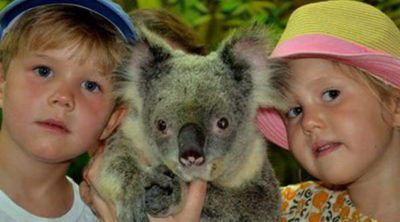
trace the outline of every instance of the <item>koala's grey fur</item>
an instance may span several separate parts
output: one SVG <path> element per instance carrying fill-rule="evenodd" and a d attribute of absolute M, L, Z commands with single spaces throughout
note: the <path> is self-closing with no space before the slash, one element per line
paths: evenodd
<path fill-rule="evenodd" d="M 122 125 L 107 142 L 100 173 L 95 182 L 96 189 L 105 197 L 116 204 L 118 221 L 148 221 L 146 214 L 162 216 L 178 212 L 184 203 L 187 184 L 195 178 L 209 181 L 209 183 L 201 221 L 278 221 L 280 213 L 280 194 L 277 181 L 267 158 L 267 147 L 256 126 L 256 111 L 259 106 L 265 106 L 281 98 L 272 89 L 273 80 L 269 74 L 271 67 L 267 62 L 268 46 L 265 30 L 256 26 L 234 33 L 226 40 L 217 51 L 206 56 L 190 55 L 178 50 L 174 50 L 160 38 L 143 29 L 141 39 L 134 47 L 132 56 L 120 72 L 118 92 L 129 105 L 129 113 Z"/>

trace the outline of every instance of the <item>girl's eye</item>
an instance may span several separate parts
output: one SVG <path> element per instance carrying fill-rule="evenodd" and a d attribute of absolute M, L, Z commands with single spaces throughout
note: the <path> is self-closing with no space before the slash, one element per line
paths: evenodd
<path fill-rule="evenodd" d="M 289 118 L 294 118 L 301 114 L 302 110 L 302 108 L 300 107 L 292 107 L 294 108 L 290 108 L 287 113 L 286 116 Z"/>
<path fill-rule="evenodd" d="M 327 91 L 323 93 L 322 98 L 325 101 L 331 101 L 338 97 L 340 95 L 340 91 L 338 90 L 327 90 Z"/>
<path fill-rule="evenodd" d="M 87 90 L 91 92 L 95 92 L 100 90 L 100 87 L 96 82 L 87 80 L 87 81 L 82 82 L 82 87 Z"/>
<path fill-rule="evenodd" d="M 48 76 L 52 75 L 52 70 L 48 67 L 44 66 L 40 66 L 35 68 L 34 67 L 34 72 L 39 76 L 45 78 L 50 77 Z"/>

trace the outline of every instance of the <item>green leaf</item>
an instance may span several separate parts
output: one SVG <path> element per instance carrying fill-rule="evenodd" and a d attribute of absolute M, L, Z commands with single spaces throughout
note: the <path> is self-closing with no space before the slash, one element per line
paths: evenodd
<path fill-rule="evenodd" d="M 0 10 L 2 10 L 5 6 L 9 4 L 9 1 L 3 0 L 1 0 L 0 3 Z"/>
<path fill-rule="evenodd" d="M 210 15 L 207 15 L 197 18 L 195 21 L 194 20 L 192 24 L 195 26 L 201 25 L 209 22 L 211 18 L 211 16 Z"/>
<path fill-rule="evenodd" d="M 222 1 L 224 2 L 221 7 L 221 10 L 226 13 L 231 13 L 237 8 L 241 5 L 241 2 L 237 1 Z"/>
<path fill-rule="evenodd" d="M 196 2 L 194 5 L 195 9 L 197 9 L 199 11 L 203 13 L 207 13 L 209 12 L 208 8 L 203 4 L 205 3 L 200 2 Z"/>
<path fill-rule="evenodd" d="M 233 16 L 237 16 L 247 11 L 248 11 L 249 7 L 249 4 L 243 4 L 241 5 L 232 12 L 232 14 Z"/>
<path fill-rule="evenodd" d="M 277 7 L 273 2 L 265 1 L 255 1 L 251 3 L 252 7 L 256 7 L 262 9 L 273 9 Z"/>
<path fill-rule="evenodd" d="M 163 4 L 162 6 L 162 1 L 160 0 L 137 0 L 137 4 L 139 8 L 162 8 Z"/>
<path fill-rule="evenodd" d="M 231 28 L 237 27 L 241 27 L 243 25 L 244 21 L 245 20 L 239 19 L 230 19 L 229 21 L 225 22 L 225 26 L 226 24 L 229 27 L 233 27 Z"/>

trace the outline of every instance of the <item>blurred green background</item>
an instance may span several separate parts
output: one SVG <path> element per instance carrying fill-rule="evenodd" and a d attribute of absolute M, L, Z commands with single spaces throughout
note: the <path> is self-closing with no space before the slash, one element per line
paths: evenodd
<path fill-rule="evenodd" d="M 319 1 L 285 0 L 274 0 L 270 1 L 262 0 L 114 0 L 118 3 L 127 11 L 139 8 L 163 8 L 168 10 L 182 18 L 185 22 L 195 30 L 198 35 L 206 44 L 210 49 L 214 49 L 218 44 L 232 29 L 250 24 L 251 22 L 256 21 L 267 25 L 270 29 L 271 38 L 276 40 L 284 28 L 290 13 L 296 8 L 305 4 Z M 311 178 L 306 172 L 299 167 L 288 151 L 279 148 L 271 144 L 269 151 L 270 159 L 275 169 L 278 178 L 282 185 L 303 181 Z M 373 5 L 385 12 L 400 28 L 400 0 L 367 0 L 369 1 L 362 1 Z M 78 182 L 81 180 L 81 170 L 89 158 L 86 153 L 76 159 L 71 166 L 68 173 L 72 178 Z M 12 0 L 0 0 L 0 7 L 1 9 Z"/>

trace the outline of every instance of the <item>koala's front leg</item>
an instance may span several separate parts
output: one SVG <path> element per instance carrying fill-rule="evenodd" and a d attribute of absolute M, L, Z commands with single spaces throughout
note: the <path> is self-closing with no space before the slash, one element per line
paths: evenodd
<path fill-rule="evenodd" d="M 145 206 L 146 212 L 153 216 L 161 217 L 177 213 L 183 207 L 185 196 L 187 189 L 186 183 L 182 180 L 170 170 L 166 167 L 162 165 L 156 168 L 149 174 L 148 173 L 144 183 L 145 189 Z"/>
<path fill-rule="evenodd" d="M 105 148 L 103 161 L 100 166 L 99 173 L 94 182 L 97 189 L 102 197 L 115 204 L 118 222 L 145 222 L 149 221 L 146 213 L 145 212 L 145 192 L 143 184 L 145 180 L 145 175 L 133 152 L 131 152 L 132 148 L 128 140 L 124 139 L 124 137 L 117 133 L 108 140 Z"/>

